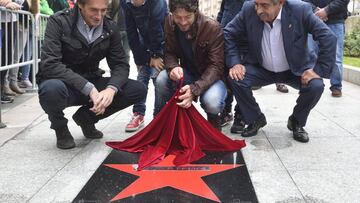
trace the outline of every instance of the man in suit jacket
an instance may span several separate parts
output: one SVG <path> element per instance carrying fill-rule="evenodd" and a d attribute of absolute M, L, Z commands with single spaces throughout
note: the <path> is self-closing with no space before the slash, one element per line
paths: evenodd
<path fill-rule="evenodd" d="M 318 102 L 324 89 L 324 85 L 321 77 L 329 78 L 331 72 L 331 68 L 335 62 L 336 38 L 325 24 L 313 14 L 309 5 L 299 1 L 271 0 L 255 0 L 244 4 L 242 11 L 227 25 L 224 31 L 225 37 L 226 66 L 231 67 L 229 71 L 229 80 L 246 125 L 241 135 L 247 137 L 256 135 L 259 129 L 267 124 L 265 117 L 252 94 L 251 86 L 263 86 L 278 82 L 285 83 L 300 90 L 296 105 L 292 114 L 289 118 L 287 127 L 292 131 L 294 139 L 301 142 L 309 142 L 308 134 L 304 129 L 310 111 Z M 319 54 L 317 59 L 308 53 L 307 40 L 309 32 L 319 43 Z M 245 37 L 248 41 L 248 53 L 242 60 L 236 41 Z"/>

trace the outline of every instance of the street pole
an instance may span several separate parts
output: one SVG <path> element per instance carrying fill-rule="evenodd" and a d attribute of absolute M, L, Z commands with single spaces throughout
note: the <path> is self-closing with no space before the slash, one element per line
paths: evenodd
<path fill-rule="evenodd" d="M 355 13 L 355 4 L 356 0 L 353 0 L 353 4 L 352 15 L 356 14 Z"/>

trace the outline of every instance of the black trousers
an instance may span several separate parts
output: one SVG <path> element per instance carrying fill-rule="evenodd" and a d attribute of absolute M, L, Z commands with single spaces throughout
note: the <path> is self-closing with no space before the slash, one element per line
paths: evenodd
<path fill-rule="evenodd" d="M 68 121 L 64 116 L 63 110 L 68 107 L 73 106 L 83 106 L 77 111 L 83 111 L 81 115 L 84 115 L 80 125 L 90 125 L 96 123 L 100 120 L 113 114 L 120 110 L 139 102 L 145 98 L 146 94 L 145 86 L 141 83 L 130 79 L 115 96 L 112 104 L 108 107 L 103 115 L 96 116 L 96 114 L 89 110 L 93 106 L 90 102 L 90 97 L 83 94 L 79 91 L 67 85 L 62 81 L 58 79 L 50 79 L 42 82 L 39 86 L 39 98 L 40 104 L 45 112 L 46 112 L 51 123 L 51 129 L 58 129 L 66 126 Z M 91 81 L 99 91 L 104 90 L 107 86 L 109 78 L 104 77 L 93 81 Z"/>
<path fill-rule="evenodd" d="M 251 88 L 253 86 L 264 86 L 275 83 L 284 83 L 293 87 L 299 90 L 299 96 L 297 100 L 292 114 L 301 126 L 305 126 L 306 122 L 311 110 L 317 104 L 320 99 L 324 89 L 324 84 L 322 79 L 314 79 L 310 81 L 308 85 L 302 85 L 300 81 L 300 76 L 296 76 L 289 71 L 286 71 L 278 73 L 271 72 L 261 67 L 247 64 L 245 78 L 239 82 L 228 77 L 229 83 L 230 83 L 236 100 L 241 112 L 242 118 L 246 124 L 250 124 L 254 122 L 261 113 L 260 108 L 253 95 Z"/>

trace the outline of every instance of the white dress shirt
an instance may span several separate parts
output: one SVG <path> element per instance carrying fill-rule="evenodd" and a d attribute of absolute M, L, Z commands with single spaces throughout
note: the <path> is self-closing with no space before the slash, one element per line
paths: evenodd
<path fill-rule="evenodd" d="M 262 66 L 266 69 L 272 72 L 281 72 L 289 70 L 289 65 L 285 53 L 281 28 L 281 19 L 282 7 L 278 15 L 272 24 L 272 28 L 269 23 L 265 22 L 264 25 L 262 41 L 261 45 L 262 51 L 261 49 L 262 59 Z"/>

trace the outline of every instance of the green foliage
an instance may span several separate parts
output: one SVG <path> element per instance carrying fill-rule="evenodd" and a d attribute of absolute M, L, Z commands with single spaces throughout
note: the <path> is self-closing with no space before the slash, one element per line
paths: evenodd
<path fill-rule="evenodd" d="M 357 68 L 360 68 L 360 57 L 350 57 L 344 56 L 343 61 L 343 63 Z"/>
<path fill-rule="evenodd" d="M 360 57 L 360 27 L 359 27 L 355 29 L 350 33 L 345 36 L 344 51 L 344 55 L 347 56 L 356 57 Z"/>

